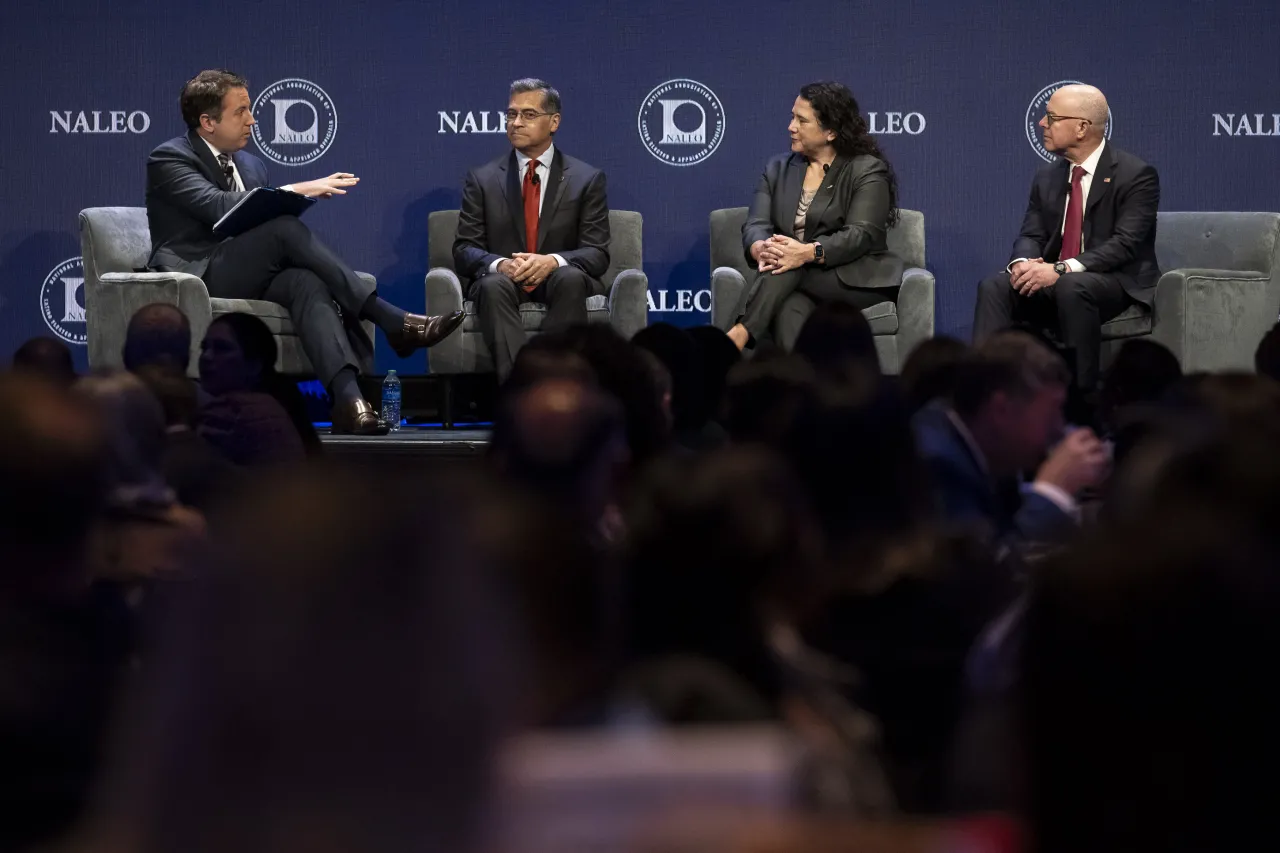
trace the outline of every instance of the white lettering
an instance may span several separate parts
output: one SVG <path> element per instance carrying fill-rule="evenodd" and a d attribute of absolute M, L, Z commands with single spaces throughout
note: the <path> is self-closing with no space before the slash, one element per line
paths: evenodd
<path fill-rule="evenodd" d="M 50 111 L 51 121 L 50 133 L 57 133 L 60 125 L 63 133 L 71 133 L 71 115 L 70 111 L 63 111 L 60 115 L 58 111 Z"/>
<path fill-rule="evenodd" d="M 693 292 L 689 290 L 677 290 L 677 306 L 676 310 L 680 312 L 688 312 L 693 310 L 692 305 L 692 296 Z"/>
<path fill-rule="evenodd" d="M 473 113 L 468 112 L 462 126 L 460 133 L 473 133 L 478 132 L 478 130 Z"/>
<path fill-rule="evenodd" d="M 1254 135 L 1253 131 L 1248 121 L 1248 115 L 1242 114 L 1237 128 L 1235 134 L 1237 136 L 1243 135 L 1252 136 Z"/>
<path fill-rule="evenodd" d="M 1264 129 L 1263 118 L 1263 114 L 1255 114 L 1256 126 L 1256 135 L 1265 136 L 1271 136 L 1272 134 L 1269 129 Z"/>
<path fill-rule="evenodd" d="M 129 130 L 136 134 L 140 134 L 144 133 L 149 129 L 150 123 L 150 119 L 148 113 L 141 111 L 134 111 L 129 114 L 127 122 Z M 135 117 L 141 117 L 141 127 L 135 127 Z"/>
<path fill-rule="evenodd" d="M 62 277 L 64 288 L 64 311 L 63 322 L 86 322 L 85 310 L 76 296 L 84 281 L 84 277 Z"/>
<path fill-rule="evenodd" d="M 90 132 L 85 114 L 82 110 L 78 115 L 71 131 L 73 133 L 86 132 Z"/>
<path fill-rule="evenodd" d="M 868 115 L 868 120 L 869 132 L 872 134 L 879 134 L 884 132 L 883 130 L 877 127 L 877 122 L 878 112 L 870 112 Z"/>
<path fill-rule="evenodd" d="M 125 111 L 112 110 L 109 114 L 110 116 L 110 127 L 108 132 L 113 133 L 121 133 L 126 132 L 125 122 L 127 114 Z"/>
<path fill-rule="evenodd" d="M 886 115 L 888 122 L 886 133 L 896 135 L 902 133 L 902 114 L 899 112 L 887 112 Z"/>
<path fill-rule="evenodd" d="M 656 306 L 654 300 L 652 291 L 647 291 L 647 308 L 649 312 L 654 312 L 659 310 Z"/>
<path fill-rule="evenodd" d="M 1227 114 L 1225 117 L 1220 114 L 1214 114 L 1213 117 L 1215 125 L 1213 135 L 1217 136 L 1221 135 L 1221 131 L 1225 131 L 1228 136 L 1233 135 L 1232 125 L 1234 120 L 1234 114 Z"/>
<path fill-rule="evenodd" d="M 451 116 L 447 111 L 438 111 L 440 122 L 438 133 L 446 133 L 446 124 L 452 133 L 458 133 L 458 123 L 459 111 L 453 111 Z"/>
<path fill-rule="evenodd" d="M 926 120 L 922 113 L 915 112 L 906 114 L 903 122 L 904 128 L 909 135 L 920 135 L 924 130 L 926 126 Z"/>
<path fill-rule="evenodd" d="M 712 306 L 711 291 L 709 290 L 701 290 L 697 292 L 694 298 L 694 306 L 698 311 L 710 313 Z M 705 298 L 705 308 L 703 303 Z"/>

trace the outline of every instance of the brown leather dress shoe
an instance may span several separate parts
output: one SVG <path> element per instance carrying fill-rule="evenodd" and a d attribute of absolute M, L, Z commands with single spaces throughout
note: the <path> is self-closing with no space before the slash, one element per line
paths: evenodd
<path fill-rule="evenodd" d="M 361 398 L 349 403 L 340 403 L 335 405 L 332 412 L 332 434 L 366 436 L 386 435 L 390 429 L 389 425 L 383 420 L 369 403 Z"/>
<path fill-rule="evenodd" d="M 396 354 L 402 358 L 410 356 L 417 348 L 431 347 L 443 340 L 463 323 L 466 314 L 462 311 L 456 311 L 447 315 L 425 316 L 410 313 L 406 314 L 402 331 L 391 343 Z"/>

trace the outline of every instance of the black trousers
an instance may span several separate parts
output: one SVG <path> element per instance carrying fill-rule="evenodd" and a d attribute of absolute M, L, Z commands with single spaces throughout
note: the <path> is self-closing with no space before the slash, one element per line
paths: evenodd
<path fill-rule="evenodd" d="M 496 272 L 486 274 L 472 283 L 469 290 L 469 298 L 475 302 L 475 312 L 482 337 L 491 354 L 499 380 L 505 380 L 511 369 L 517 353 L 527 340 L 519 310 L 520 305 L 527 302 L 540 302 L 546 304 L 548 309 L 541 328 L 542 332 L 553 332 L 587 321 L 586 299 L 602 290 L 602 286 L 580 269 L 570 264 L 554 270 L 535 290 L 527 293 L 508 276 Z"/>
<path fill-rule="evenodd" d="M 211 257 L 204 279 L 211 296 L 222 298 L 267 300 L 286 307 L 301 343 L 319 379 L 327 386 L 344 366 L 361 371 L 372 361 L 373 344 L 359 324 L 361 310 L 375 290 L 327 247 L 297 218 L 283 215 L 220 244 Z"/>
<path fill-rule="evenodd" d="M 894 298 L 893 289 L 851 287 L 840 281 L 834 269 L 817 266 L 807 266 L 776 275 L 770 272 L 756 274 L 741 323 L 755 339 L 759 339 L 767 334 L 776 321 L 777 343 L 785 349 L 790 350 L 810 312 L 810 304 L 803 303 L 803 310 L 798 310 L 794 300 L 788 305 L 788 297 L 797 292 L 809 297 L 814 303 L 845 302 L 862 310 Z"/>
<path fill-rule="evenodd" d="M 975 311 L 973 335 L 975 341 L 981 341 L 993 333 L 1018 323 L 1024 323 L 1048 331 L 1075 354 L 1073 367 L 1078 388 L 1091 393 L 1097 389 L 1100 379 L 1101 325 L 1122 312 L 1132 302 L 1117 275 L 1087 272 L 1065 274 L 1052 286 L 1025 297 L 1013 290 L 1010 273 L 1005 272 L 984 280 L 979 286 Z"/>

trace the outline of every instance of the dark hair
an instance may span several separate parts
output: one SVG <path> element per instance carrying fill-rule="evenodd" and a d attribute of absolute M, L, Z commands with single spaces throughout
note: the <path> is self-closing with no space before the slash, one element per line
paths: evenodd
<path fill-rule="evenodd" d="M 884 155 L 861 114 L 859 105 L 849 89 L 843 84 L 833 81 L 819 81 L 802 86 L 798 95 L 810 103 L 821 127 L 835 133 L 836 137 L 832 144 L 838 154 L 843 157 L 870 155 L 884 162 L 890 197 L 890 210 L 887 222 L 888 226 L 894 226 L 899 220 L 897 182 L 892 165 Z"/>
<path fill-rule="evenodd" d="M 771 358 L 743 361 L 729 372 L 724 403 L 724 427 L 735 442 L 759 442 L 776 446 L 785 430 L 789 428 L 797 410 L 816 381 L 815 373 L 808 361 L 798 356 L 788 354 Z"/>
<path fill-rule="evenodd" d="M 25 342 L 13 353 L 13 368 L 24 372 L 38 375 L 64 386 L 68 386 L 77 378 L 72 354 L 69 347 L 61 341 L 46 337 L 36 337 Z"/>
<path fill-rule="evenodd" d="M 1161 344 L 1145 339 L 1135 339 L 1124 342 L 1104 376 L 1100 396 L 1102 414 L 1106 417 L 1122 406 L 1158 400 L 1182 375 L 1181 368 L 1174 354 Z"/>
<path fill-rule="evenodd" d="M 704 425 L 709 417 L 700 351 L 687 331 L 667 323 L 654 323 L 638 331 L 632 339 L 632 343 L 656 357 L 669 373 L 673 426 L 677 430 L 697 429 Z"/>
<path fill-rule="evenodd" d="M 1071 382 L 1070 372 L 1065 362 L 1054 352 L 1034 337 L 1022 331 L 1005 331 L 997 333 L 970 351 L 960 363 L 955 382 L 954 407 L 961 416 L 974 415 L 994 394 L 1002 392 L 1011 396 L 1026 398 L 1048 384 L 1068 388 Z"/>
<path fill-rule="evenodd" d="M 728 376 L 730 372 L 742 359 L 741 353 L 730 339 L 719 329 L 710 325 L 691 328 L 687 331 L 700 351 L 703 370 L 703 384 L 709 418 L 717 420 L 723 417 L 723 405 Z"/>
<path fill-rule="evenodd" d="M 260 363 L 260 372 L 258 382 L 251 390 L 264 393 L 276 399 L 285 410 L 298 433 L 308 454 L 313 455 L 318 454 L 322 448 L 314 427 L 307 413 L 306 403 L 296 385 L 277 372 L 275 366 L 279 350 L 274 336 L 264 322 L 254 315 L 237 312 L 222 315 L 214 319 L 210 326 L 221 323 L 230 329 L 246 358 Z"/>
<path fill-rule="evenodd" d="M 511 82 L 510 91 L 510 96 L 530 92 L 541 92 L 543 100 L 543 111 L 558 115 L 561 111 L 561 101 L 559 92 L 547 82 L 538 78 L 521 78 Z"/>
<path fill-rule="evenodd" d="M 945 336 L 938 336 L 922 342 L 911 352 L 901 370 L 899 387 L 905 402 L 912 413 L 918 411 L 934 399 L 942 398 L 950 402 L 953 393 L 960 364 L 969 351 L 969 346 L 958 340 Z"/>
<path fill-rule="evenodd" d="M 872 332 L 868 321 L 860 309 L 843 302 L 823 302 L 816 307 L 803 324 L 794 344 L 793 353 L 805 358 L 820 373 L 831 370 L 839 371 L 853 364 L 861 365 L 879 373 L 879 364 Z"/>
<path fill-rule="evenodd" d="M 147 364 L 133 372 L 159 401 L 164 411 L 166 425 L 194 427 L 198 418 L 199 408 L 197 385 L 183 372 L 172 367 L 156 364 Z"/>
<path fill-rule="evenodd" d="M 1268 377 L 1274 380 L 1280 381 L 1280 323 L 1276 323 L 1261 340 L 1255 352 L 1254 362 L 1257 373 Z"/>
<path fill-rule="evenodd" d="M 248 83 L 245 78 L 225 69 L 213 69 L 202 71 L 184 84 L 180 98 L 180 106 L 183 119 L 189 128 L 199 128 L 201 115 L 208 115 L 215 120 L 220 120 L 223 100 L 228 91 L 238 88 L 248 88 Z"/>
<path fill-rule="evenodd" d="M 129 320 L 122 354 L 124 366 L 127 370 L 136 371 L 147 364 L 174 368 L 185 372 L 190 361 L 191 329 L 188 318 L 177 306 L 166 303 L 152 303 L 137 310 Z"/>

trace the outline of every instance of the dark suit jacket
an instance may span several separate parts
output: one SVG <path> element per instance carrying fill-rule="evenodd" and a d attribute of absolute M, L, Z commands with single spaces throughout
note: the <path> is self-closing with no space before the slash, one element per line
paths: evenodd
<path fill-rule="evenodd" d="M 990 477 L 954 424 L 945 406 L 935 403 L 925 407 L 913 419 L 913 429 L 921 456 L 929 472 L 935 497 L 943 518 L 949 522 L 964 524 L 977 523 L 993 540 L 1012 545 L 1023 543 L 1052 543 L 1062 541 L 1076 529 L 1074 521 L 1049 499 L 1035 492 L 1023 492 L 1016 480 L 997 482 Z"/>
<path fill-rule="evenodd" d="M 565 154 L 557 147 L 552 161 L 546 194 L 541 208 L 537 251 L 541 254 L 557 254 L 595 280 L 597 285 L 609 267 L 609 215 L 604 172 Z M 467 173 L 453 254 L 456 273 L 469 282 L 485 275 L 493 261 L 526 250 L 521 176 L 514 151 Z"/>
<path fill-rule="evenodd" d="M 214 235 L 211 227 L 246 194 L 226 188 L 226 181 L 214 155 L 193 129 L 186 135 L 164 142 L 153 150 L 148 159 L 147 172 L 146 204 L 153 249 L 148 265 L 152 269 L 202 275 L 215 248 L 224 239 Z M 233 154 L 233 160 L 247 191 L 268 184 L 266 166 L 260 159 L 242 150 Z"/>
<path fill-rule="evenodd" d="M 1075 258 L 1090 272 L 1114 274 L 1132 298 L 1150 304 L 1160 274 L 1155 252 L 1157 212 L 1160 195 L 1159 178 L 1155 168 L 1107 142 L 1104 148 L 1085 203 L 1083 229 L 1084 252 Z M 1058 261 L 1061 249 L 1062 231 L 1070 182 L 1070 164 L 1064 158 L 1039 168 L 1034 179 L 1021 233 L 1016 241 L 1011 259 L 1040 257 L 1050 262 Z"/>
<path fill-rule="evenodd" d="M 887 249 L 887 223 L 891 202 L 888 181 L 888 166 L 878 158 L 863 155 L 852 158 L 837 157 L 812 202 L 805 219 L 805 242 L 819 241 L 823 245 L 826 266 L 834 269 L 842 283 L 849 286 L 877 288 L 899 287 L 902 283 L 903 261 Z M 750 255 L 751 244 L 778 234 L 795 237 L 794 222 L 802 191 L 808 161 L 801 154 L 790 153 L 777 156 L 769 161 L 758 183 L 743 231 L 743 243 L 749 267 L 757 265 Z"/>

